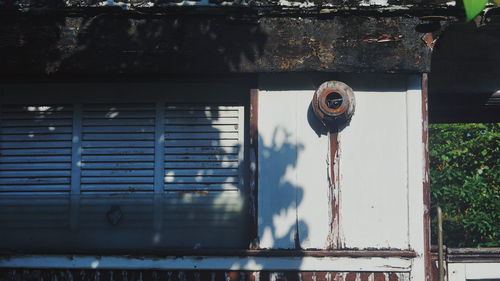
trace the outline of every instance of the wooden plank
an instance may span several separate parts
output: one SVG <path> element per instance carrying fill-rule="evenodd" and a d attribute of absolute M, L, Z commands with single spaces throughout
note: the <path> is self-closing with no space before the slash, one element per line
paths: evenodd
<path fill-rule="evenodd" d="M 2 157 L 5 156 L 18 156 L 25 155 L 23 156 L 38 155 L 47 155 L 45 156 L 54 155 L 71 155 L 71 149 L 69 148 L 45 148 L 43 149 L 4 149 L 1 151 Z M 3 144 L 0 144 L 0 147 L 2 147 Z"/>
<path fill-rule="evenodd" d="M 188 154 L 215 154 L 219 155 L 226 154 L 238 154 L 240 148 L 236 147 L 167 147 L 165 150 L 165 154 L 169 155 L 172 154 L 181 154 L 179 155 Z"/>
<path fill-rule="evenodd" d="M 164 174 L 174 177 L 185 176 L 224 176 L 231 177 L 238 176 L 239 172 L 238 169 L 174 169 L 167 169 Z"/>
<path fill-rule="evenodd" d="M 138 119 L 145 119 L 155 118 L 155 112 L 152 110 L 146 110 L 122 111 L 118 109 L 113 110 L 105 111 L 86 111 L 83 113 L 83 117 L 85 120 L 90 119 L 125 119 L 129 118 Z"/>
<path fill-rule="evenodd" d="M 70 182 L 70 178 L 68 177 L 62 177 L 60 178 L 0 178 L 0 185 L 26 185 L 45 184 L 69 184 Z"/>
<path fill-rule="evenodd" d="M 238 117 L 238 110 L 219 110 L 215 109 L 213 110 L 177 110 L 167 111 L 165 115 L 166 115 L 167 118 L 181 117 L 198 118 L 207 118 L 212 119 L 210 118 L 229 117 Z"/>
<path fill-rule="evenodd" d="M 153 119 L 85 119 L 83 125 L 86 126 L 118 126 L 122 125 L 127 126 L 136 125 L 143 126 L 150 125 L 154 125 L 155 120 Z"/>
<path fill-rule="evenodd" d="M 237 140 L 238 138 L 238 134 L 237 132 L 233 133 L 213 132 L 183 132 L 181 133 L 178 132 L 174 133 L 166 133 L 165 136 L 166 139 L 188 139 L 186 140 L 193 139 L 206 139 L 210 140 L 225 139 Z"/>
<path fill-rule="evenodd" d="M 69 163 L 71 160 L 71 155 L 61 156 L 46 155 L 40 156 L 33 155 L 27 154 L 29 155 L 13 156 L 5 156 L 4 151 L 1 152 L 2 156 L 0 158 L 0 163 L 57 163 Z M 44 165 L 46 164 L 41 164 Z"/>
<path fill-rule="evenodd" d="M 220 176 L 222 177 L 212 176 L 174 176 L 168 175 L 163 179 L 165 179 L 165 183 L 178 183 L 176 184 L 183 183 L 200 184 L 207 183 L 231 183 L 238 184 L 239 182 L 239 178 L 237 177 L 228 177 Z"/>
<path fill-rule="evenodd" d="M 64 191 L 69 191 L 70 189 L 70 185 L 68 184 L 60 184 L 56 185 L 56 184 L 51 185 L 45 184 L 38 184 L 34 185 L 0 185 L 0 192 L 30 192 L 41 191 L 45 192 Z M 16 206 L 16 210 L 20 210 L 18 206 Z"/>
<path fill-rule="evenodd" d="M 81 192 L 96 191 L 134 191 L 138 190 L 147 191 L 152 191 L 153 189 L 153 184 L 146 184 L 148 185 L 142 184 L 130 183 L 122 184 L 124 183 L 114 184 L 87 184 L 83 183 L 81 186 Z"/>
<path fill-rule="evenodd" d="M 186 126 L 176 125 L 172 125 L 166 126 L 165 131 L 166 133 L 183 132 L 197 132 L 199 133 L 204 132 L 216 132 L 220 133 L 229 132 L 237 132 L 238 130 L 238 126 L 237 124 L 227 125 L 204 124 L 200 125 L 194 125 Z"/>
<path fill-rule="evenodd" d="M 55 112 L 51 111 L 47 112 L 41 111 L 24 111 L 22 112 L 2 112 L 2 119 L 5 120 L 25 120 L 42 119 L 46 120 L 63 119 L 71 119 L 73 114 L 69 111 L 61 112 Z"/>
<path fill-rule="evenodd" d="M 0 169 L 1 171 L 12 170 L 19 170 L 23 171 L 32 170 L 70 170 L 71 166 L 69 162 L 67 163 L 49 163 L 51 162 L 43 163 L 4 163 L 0 160 Z"/>
<path fill-rule="evenodd" d="M 63 177 L 70 176 L 70 171 L 69 169 L 67 170 L 49 170 L 41 171 L 37 170 L 27 171 L 0 171 L 0 178 L 33 178 L 54 177 Z"/>
<path fill-rule="evenodd" d="M 8 104 L 4 104 L 2 107 L 2 113 L 7 113 L 30 112 L 72 112 L 72 106 L 70 105 L 53 105 L 55 104 L 50 105 L 36 104 L 30 105 Z"/>
<path fill-rule="evenodd" d="M 123 133 L 110 134 L 104 133 L 100 134 L 88 133 L 83 133 L 82 137 L 84 141 L 99 140 L 153 140 L 154 138 L 154 134 L 150 133 L 131 134 Z"/>
<path fill-rule="evenodd" d="M 195 184 L 176 184 L 168 183 L 164 185 L 164 190 L 167 191 L 238 191 L 239 189 L 237 184 L 223 184 L 217 183 L 209 184 L 211 183 Z"/>
<path fill-rule="evenodd" d="M 34 141 L 18 142 L 7 142 L 4 141 L 0 142 L 0 148 L 5 150 L 6 151 L 17 148 L 20 151 L 31 150 L 29 149 L 35 150 L 35 148 L 45 148 L 53 150 L 67 148 L 71 147 L 71 142 L 69 141 L 37 141 L 39 142 Z"/>
<path fill-rule="evenodd" d="M 83 132 L 88 133 L 150 133 L 154 132 L 154 126 L 128 126 L 124 125 L 124 126 L 86 126 L 83 127 Z"/>
<path fill-rule="evenodd" d="M 150 148 L 154 147 L 154 143 L 151 139 L 151 141 L 122 141 L 112 140 L 110 141 L 104 140 L 100 141 L 86 141 L 82 142 L 82 147 L 85 148 L 135 148 L 139 147 Z"/>
<path fill-rule="evenodd" d="M 178 161 L 187 162 L 201 161 L 205 162 L 216 161 L 220 162 L 233 161 L 238 161 L 238 155 L 227 154 L 225 155 L 190 155 L 184 154 L 186 155 L 166 155 L 165 157 L 165 161 L 168 162 L 172 162 L 168 164 L 170 165 L 174 165 L 173 162 L 180 162 Z"/>
<path fill-rule="evenodd" d="M 65 141 L 70 141 L 72 137 L 71 134 L 57 134 L 53 133 L 45 134 L 31 133 L 27 132 L 23 134 L 11 135 L 0 134 L 0 141 L 4 142 L 11 141 Z"/>
<path fill-rule="evenodd" d="M 154 161 L 154 159 L 153 155 L 120 155 L 112 156 L 92 155 L 83 155 L 82 157 L 82 161 L 87 162 L 141 162 Z"/>
<path fill-rule="evenodd" d="M 174 147 L 203 146 L 215 146 L 213 147 L 222 146 L 233 146 L 233 147 L 238 145 L 238 141 L 236 140 L 174 140 L 166 139 L 164 144 L 168 147 Z"/>
<path fill-rule="evenodd" d="M 153 154 L 155 149 L 151 148 L 84 148 L 82 152 L 85 155 L 117 155 L 115 154 L 124 155 L 134 155 L 149 154 Z"/>
<path fill-rule="evenodd" d="M 59 126 L 55 127 L 16 127 L 0 128 L 0 133 L 5 135 L 10 134 L 14 135 L 15 134 L 37 134 L 58 133 L 71 133 L 72 131 L 72 127 L 70 126 Z"/>
<path fill-rule="evenodd" d="M 84 112 L 99 111 L 113 112 L 118 111 L 154 111 L 154 104 L 150 104 L 144 103 L 146 104 L 126 103 L 115 103 L 111 104 L 93 103 L 87 103 L 89 104 L 84 104 Z"/>
<path fill-rule="evenodd" d="M 215 161 L 209 162 L 189 162 L 183 161 L 185 162 L 166 162 L 165 164 L 165 168 L 168 169 L 180 169 L 184 168 L 197 169 L 218 168 L 238 168 L 240 162 L 236 161 L 214 162 Z"/>
<path fill-rule="evenodd" d="M 48 127 L 61 126 L 65 126 L 72 125 L 72 120 L 70 119 L 64 119 L 46 120 L 41 119 L 37 120 L 10 120 L 7 124 L 5 121 L 2 125 L 2 127 Z"/>
<path fill-rule="evenodd" d="M 82 177 L 81 180 L 82 184 L 90 184 L 94 183 L 98 184 L 113 183 L 119 183 L 123 184 L 130 183 L 153 183 L 153 177 L 142 177 L 136 176 L 138 177 Z"/>
<path fill-rule="evenodd" d="M 199 125 L 203 124 L 218 125 L 233 125 L 238 124 L 238 118 L 231 118 L 227 117 L 229 118 L 219 118 L 215 119 L 205 118 L 166 118 L 164 123 L 168 126 L 169 125 Z"/>
<path fill-rule="evenodd" d="M 230 111 L 237 110 L 237 106 L 230 106 L 224 105 L 226 106 L 218 105 L 210 105 L 190 104 L 179 104 L 175 105 L 168 105 L 166 106 L 167 112 L 178 111 Z"/>
<path fill-rule="evenodd" d="M 151 162 L 115 162 L 105 163 L 99 162 L 91 163 L 83 162 L 82 165 L 82 170 L 96 170 L 123 169 L 136 169 L 134 170 L 143 169 L 154 169 L 154 164 Z M 2 168 L 1 164 L 0 166 L 0 170 Z"/>
<path fill-rule="evenodd" d="M 81 172 L 82 177 L 126 177 L 139 176 L 143 177 L 145 176 L 149 176 L 153 177 L 154 173 L 153 169 L 148 170 L 140 169 L 136 170 L 132 169 L 128 170 L 92 170 L 86 169 Z"/>

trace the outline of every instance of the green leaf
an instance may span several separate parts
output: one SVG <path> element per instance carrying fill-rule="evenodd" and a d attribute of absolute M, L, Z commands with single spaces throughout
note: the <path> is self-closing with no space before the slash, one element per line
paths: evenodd
<path fill-rule="evenodd" d="M 472 20 L 475 17 L 483 10 L 488 2 L 488 0 L 463 0 L 464 6 L 466 12 L 467 20 L 468 21 Z"/>

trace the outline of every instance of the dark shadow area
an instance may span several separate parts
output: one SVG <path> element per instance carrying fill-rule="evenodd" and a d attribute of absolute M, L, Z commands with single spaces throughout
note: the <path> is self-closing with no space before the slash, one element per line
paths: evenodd
<path fill-rule="evenodd" d="M 500 100 L 500 54 L 497 47 L 500 43 L 500 21 L 493 10 L 484 17 L 484 23 L 479 27 L 472 21 L 468 23 L 456 23 L 448 27 L 441 35 L 435 46 L 432 56 L 431 72 L 429 76 L 429 112 L 430 122 L 439 123 L 474 122 L 499 122 Z"/>

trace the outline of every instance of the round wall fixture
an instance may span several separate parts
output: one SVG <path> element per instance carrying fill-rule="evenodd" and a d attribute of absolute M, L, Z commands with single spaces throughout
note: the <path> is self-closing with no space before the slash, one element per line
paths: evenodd
<path fill-rule="evenodd" d="M 312 102 L 312 107 L 315 114 L 326 127 L 338 127 L 347 124 L 351 119 L 355 109 L 355 97 L 352 89 L 343 82 L 335 81 L 328 81 L 321 84 L 315 92 Z"/>

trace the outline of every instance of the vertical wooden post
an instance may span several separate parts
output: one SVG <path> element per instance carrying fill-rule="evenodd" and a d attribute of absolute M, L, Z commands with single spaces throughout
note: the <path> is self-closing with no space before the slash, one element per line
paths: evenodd
<path fill-rule="evenodd" d="M 258 143 L 259 139 L 258 128 L 258 99 L 259 91 L 256 89 L 251 89 L 250 94 L 250 104 L 249 145 L 249 196 L 250 202 L 249 206 L 251 215 L 250 222 L 250 248 L 255 249 L 259 248 L 258 225 L 258 204 L 257 200 L 258 196 Z"/>

